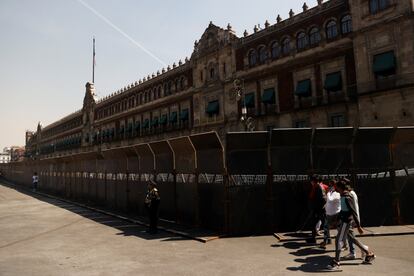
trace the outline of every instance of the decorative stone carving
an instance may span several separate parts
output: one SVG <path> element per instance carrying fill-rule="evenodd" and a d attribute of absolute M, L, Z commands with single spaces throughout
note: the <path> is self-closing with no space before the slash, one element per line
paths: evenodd
<path fill-rule="evenodd" d="M 277 19 L 277 23 L 280 23 L 282 20 L 281 16 L 279 15 L 281 14 L 278 14 Z"/>

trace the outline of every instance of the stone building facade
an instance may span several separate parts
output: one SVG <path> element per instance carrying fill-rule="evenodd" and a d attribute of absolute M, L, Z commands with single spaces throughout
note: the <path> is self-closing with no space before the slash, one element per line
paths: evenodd
<path fill-rule="evenodd" d="M 243 37 L 237 37 L 231 27 L 221 28 L 210 23 L 200 39 L 195 42 L 191 58 L 160 71 L 125 87 L 115 93 L 100 100 L 96 100 L 94 84 L 88 82 L 82 109 L 45 127 L 39 124 L 37 130 L 26 140 L 27 157 L 47 156 L 90 149 L 101 150 L 116 146 L 125 146 L 215 130 L 223 138 L 228 131 L 244 131 L 245 125 L 241 120 L 244 110 L 253 120 L 252 125 L 256 131 L 274 128 L 364 126 L 393 126 L 414 125 L 414 0 L 318 0 L 315 7 L 309 9 L 305 2 L 302 13 L 295 15 L 292 10 L 286 20 L 278 16 L 275 24 L 265 23 L 263 29 L 255 28 L 251 35 L 245 31 Z M 235 79 L 239 82 L 242 92 L 239 97 L 235 90 Z"/>

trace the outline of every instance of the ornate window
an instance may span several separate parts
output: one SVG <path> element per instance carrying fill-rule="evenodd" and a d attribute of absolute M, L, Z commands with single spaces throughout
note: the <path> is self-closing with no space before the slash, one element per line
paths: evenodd
<path fill-rule="evenodd" d="M 159 86 L 157 90 L 158 99 L 159 97 L 160 99 L 162 95 L 161 90 L 161 86 Z"/>
<path fill-rule="evenodd" d="M 215 68 L 213 67 L 211 68 L 210 69 L 210 80 L 216 79 L 215 78 Z"/>
<path fill-rule="evenodd" d="M 350 15 L 347 15 L 343 17 L 341 21 L 341 25 L 342 33 L 345 34 L 352 32 L 352 19 Z"/>
<path fill-rule="evenodd" d="M 386 9 L 390 6 L 390 1 L 388 0 L 370 0 L 369 4 L 370 6 L 370 12 L 371 14 L 375 14 L 382 11 Z"/>
<path fill-rule="evenodd" d="M 263 46 L 261 46 L 258 51 L 259 55 L 259 59 L 260 63 L 262 63 L 266 62 L 267 58 L 267 52 L 265 47 Z"/>
<path fill-rule="evenodd" d="M 289 38 L 285 38 L 282 43 L 282 52 L 285 56 L 286 55 L 290 53 L 290 40 Z"/>
<path fill-rule="evenodd" d="M 309 35 L 310 45 L 313 46 L 318 45 L 321 40 L 321 38 L 319 30 L 317 27 L 315 27 L 310 30 Z"/>
<path fill-rule="evenodd" d="M 332 20 L 328 22 L 326 26 L 326 35 L 328 39 L 333 39 L 337 37 L 338 33 L 337 29 L 337 25 L 335 21 L 333 20 Z"/>
<path fill-rule="evenodd" d="M 168 82 L 167 89 L 167 94 L 170 95 L 172 94 L 172 82 L 170 82 L 172 81 Z"/>
<path fill-rule="evenodd" d="M 275 58 L 279 58 L 280 54 L 280 47 L 278 42 L 274 42 L 273 44 L 272 42 L 271 49 L 271 54 L 272 58 L 277 59 Z"/>
<path fill-rule="evenodd" d="M 180 80 L 180 89 L 183 90 L 184 90 L 185 85 L 184 81 L 184 77 L 181 77 Z"/>
<path fill-rule="evenodd" d="M 307 33 L 301 32 L 297 35 L 297 46 L 298 50 L 302 50 L 306 48 L 308 45 L 308 40 L 306 34 Z"/>
<path fill-rule="evenodd" d="M 257 62 L 257 58 L 256 51 L 252 50 L 251 50 L 248 55 L 249 65 L 251 66 L 255 66 Z"/>

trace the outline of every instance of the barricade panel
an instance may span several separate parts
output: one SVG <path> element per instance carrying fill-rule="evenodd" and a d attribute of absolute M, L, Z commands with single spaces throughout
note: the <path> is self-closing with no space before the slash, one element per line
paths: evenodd
<path fill-rule="evenodd" d="M 300 129 L 276 129 L 272 130 L 271 137 L 270 149 L 271 167 L 274 174 L 305 174 L 312 171 L 311 163 L 310 148 L 312 136 L 312 129 L 306 128 Z"/>
<path fill-rule="evenodd" d="M 394 130 L 393 128 L 387 128 L 359 128 L 356 133 L 354 148 L 354 166 L 357 171 L 377 172 L 386 171 L 391 165 L 390 146 L 389 146 Z"/>
<path fill-rule="evenodd" d="M 196 150 L 197 167 L 199 172 L 207 173 L 212 174 L 221 174 L 224 170 L 224 156 L 223 152 L 224 150 L 220 140 L 216 132 L 207 133 L 195 135 L 189 137 Z"/>
<path fill-rule="evenodd" d="M 268 170 L 268 157 L 267 153 L 268 145 L 268 132 L 235 132 L 231 133 L 228 133 L 226 137 L 226 144 L 227 168 L 230 174 L 265 174 Z"/>
<path fill-rule="evenodd" d="M 196 166 L 196 161 L 195 150 L 189 138 L 190 137 L 182 137 L 180 138 L 168 140 L 174 152 L 175 164 L 175 168 L 177 173 L 194 173 Z"/>

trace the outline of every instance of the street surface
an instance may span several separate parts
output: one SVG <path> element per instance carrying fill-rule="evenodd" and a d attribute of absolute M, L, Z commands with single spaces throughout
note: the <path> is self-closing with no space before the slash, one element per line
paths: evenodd
<path fill-rule="evenodd" d="M 301 241 L 281 243 L 272 236 L 232 238 L 224 238 L 204 243 L 176 236 L 166 232 L 161 232 L 154 236 L 147 235 L 143 227 L 66 203 L 32 194 L 26 194 L 0 184 L 0 275 L 210 275 L 302 275 L 310 273 L 316 276 L 320 272 L 326 275 L 322 270 L 329 262 L 329 256 L 333 256 L 333 247 L 328 247 L 328 252 L 307 245 Z M 343 262 L 341 275 L 413 275 L 414 267 L 414 235 L 371 237 L 362 238 L 363 242 L 370 246 L 378 256 L 373 265 L 362 265 L 360 260 Z"/>

